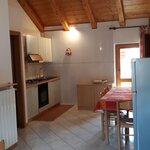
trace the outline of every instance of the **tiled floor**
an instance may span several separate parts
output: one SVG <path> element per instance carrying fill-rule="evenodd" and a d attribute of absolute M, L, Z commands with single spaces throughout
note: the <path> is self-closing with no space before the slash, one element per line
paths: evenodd
<path fill-rule="evenodd" d="M 110 135 L 111 143 L 110 145 L 106 145 L 104 141 L 101 140 L 100 114 L 89 111 L 78 111 L 76 106 L 74 106 L 54 121 L 52 122 L 38 121 L 34 121 L 29 124 L 29 126 L 24 129 L 19 129 L 18 131 L 19 139 L 18 146 L 13 150 L 117 150 L 116 134 L 115 131 L 111 130 L 114 133 Z M 124 148 L 124 150 L 133 150 L 133 143 L 131 143 L 128 147 Z"/>

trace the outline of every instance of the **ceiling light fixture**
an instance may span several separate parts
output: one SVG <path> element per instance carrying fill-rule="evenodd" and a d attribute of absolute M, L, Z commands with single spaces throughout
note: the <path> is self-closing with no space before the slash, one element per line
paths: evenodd
<path fill-rule="evenodd" d="M 76 30 L 75 26 L 70 26 L 68 34 L 69 35 L 69 39 L 74 41 L 75 40 L 79 39 L 79 32 L 80 31 Z"/>

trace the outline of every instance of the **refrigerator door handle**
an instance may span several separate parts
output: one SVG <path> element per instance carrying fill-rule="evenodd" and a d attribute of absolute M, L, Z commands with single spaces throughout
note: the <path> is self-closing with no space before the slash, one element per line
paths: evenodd
<path fill-rule="evenodd" d="M 136 91 L 136 60 L 134 58 L 131 63 L 132 69 L 132 90 L 135 91 Z"/>

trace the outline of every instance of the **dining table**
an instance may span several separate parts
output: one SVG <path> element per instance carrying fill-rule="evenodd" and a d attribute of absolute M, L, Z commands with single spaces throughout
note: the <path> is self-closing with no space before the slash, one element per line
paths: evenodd
<path fill-rule="evenodd" d="M 108 120 L 109 122 L 108 117 L 108 113 L 111 111 L 116 111 L 117 109 L 117 101 L 124 101 L 128 100 L 127 101 L 131 100 L 132 102 L 132 94 L 131 87 L 114 87 L 112 88 L 103 96 L 98 101 L 96 105 L 96 110 L 103 110 L 104 114 L 104 120 L 101 121 L 105 121 L 103 122 L 102 123 L 106 122 L 105 123 L 105 127 L 103 124 L 102 126 L 102 135 L 106 136 L 105 137 L 105 140 L 108 145 L 109 141 L 109 129 Z"/>

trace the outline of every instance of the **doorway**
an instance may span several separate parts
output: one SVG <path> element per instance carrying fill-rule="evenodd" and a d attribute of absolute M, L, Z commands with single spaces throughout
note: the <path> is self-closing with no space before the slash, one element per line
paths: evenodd
<path fill-rule="evenodd" d="M 131 87 L 131 59 L 136 58 L 140 58 L 140 50 L 139 45 L 138 43 L 135 43 L 131 44 L 120 44 L 116 45 L 116 86 L 127 87 Z"/>
<path fill-rule="evenodd" d="M 25 104 L 24 91 L 24 87 L 23 72 L 22 67 L 23 69 L 22 60 L 21 43 L 21 36 L 20 32 L 18 32 L 10 31 L 10 43 L 11 49 L 12 65 L 13 81 L 13 83 L 17 83 L 16 92 L 16 105 L 17 121 L 17 127 L 20 128 L 24 128 L 26 124 L 25 117 Z"/>

